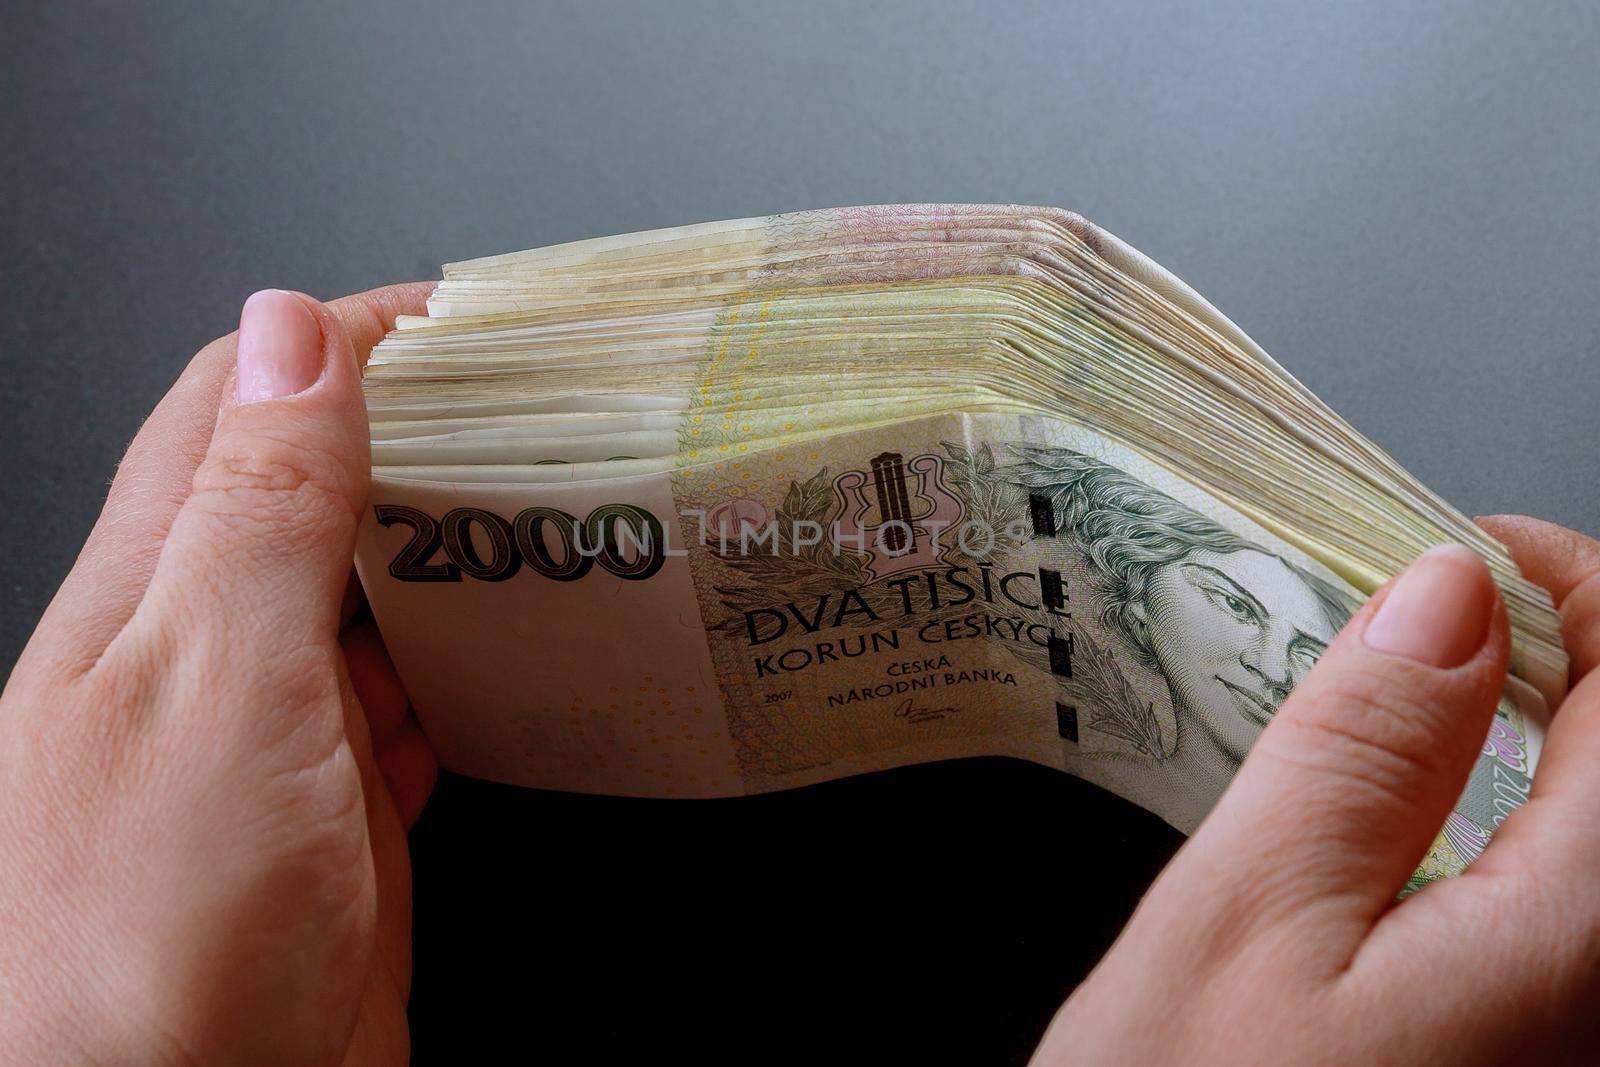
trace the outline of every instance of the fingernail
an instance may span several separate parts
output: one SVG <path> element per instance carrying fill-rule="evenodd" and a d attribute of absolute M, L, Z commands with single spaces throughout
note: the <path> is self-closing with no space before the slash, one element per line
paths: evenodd
<path fill-rule="evenodd" d="M 1462 545 L 1445 545 L 1427 551 L 1406 569 L 1392 588 L 1365 630 L 1364 643 L 1376 650 L 1440 668 L 1458 667 L 1472 657 L 1485 641 L 1497 592 L 1486 565 L 1474 552 Z"/>
<path fill-rule="evenodd" d="M 241 313 L 237 349 L 237 400 L 240 405 L 292 396 L 311 386 L 321 375 L 323 363 L 323 345 L 320 327 L 310 311 L 298 297 L 281 290 L 263 290 L 247 298 Z"/>

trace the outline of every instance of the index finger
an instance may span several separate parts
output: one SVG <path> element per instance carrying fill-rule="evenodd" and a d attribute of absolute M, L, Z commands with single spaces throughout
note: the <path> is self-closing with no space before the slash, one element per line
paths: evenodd
<path fill-rule="evenodd" d="M 1491 516 L 1476 521 L 1507 547 L 1525 575 L 1549 590 L 1562 616 L 1566 647 L 1572 659 L 1570 691 L 1551 722 L 1528 803 L 1508 819 L 1482 857 L 1468 871 L 1486 874 L 1500 872 L 1519 877 L 1531 872 L 1546 880 L 1567 875 L 1587 883 L 1600 859 L 1600 832 L 1592 815 L 1600 806 L 1600 710 L 1600 607 L 1600 542 L 1558 525 L 1522 516 Z"/>
<path fill-rule="evenodd" d="M 1521 515 L 1479 516 L 1477 523 L 1506 546 L 1526 578 L 1548 589 L 1562 617 L 1564 641 L 1571 660 L 1569 683 L 1574 688 L 1600 664 L 1600 541 L 1556 524 Z"/>

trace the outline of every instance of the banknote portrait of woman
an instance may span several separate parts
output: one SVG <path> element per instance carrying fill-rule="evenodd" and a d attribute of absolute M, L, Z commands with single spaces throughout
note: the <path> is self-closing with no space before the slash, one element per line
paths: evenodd
<path fill-rule="evenodd" d="M 1118 647 L 1111 651 L 1087 646 L 1086 670 L 1118 671 L 1115 659 L 1130 658 L 1165 679 L 1176 730 L 1155 723 L 1154 701 L 1132 699 L 1125 683 L 1118 700 L 1108 687 L 1100 694 L 1117 707 L 1100 709 L 1088 724 L 1125 738 L 1145 757 L 1154 757 L 1180 777 L 1198 775 L 1197 781 L 1230 778 L 1258 735 L 1354 610 L 1353 602 L 1337 587 L 1115 468 L 1065 448 L 1021 448 L 1016 463 L 1000 472 L 1008 480 L 1052 502 L 1058 534 L 1080 549 L 1088 587 L 1082 591 Z"/>

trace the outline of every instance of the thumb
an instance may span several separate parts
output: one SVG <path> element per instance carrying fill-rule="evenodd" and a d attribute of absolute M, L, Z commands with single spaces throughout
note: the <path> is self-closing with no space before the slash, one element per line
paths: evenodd
<path fill-rule="evenodd" d="M 192 638 L 197 628 L 210 638 L 226 630 L 230 647 L 250 649 L 251 658 L 314 646 L 316 637 L 334 637 L 351 564 L 358 518 L 365 505 L 370 473 L 368 432 L 357 361 L 339 320 L 320 303 L 302 294 L 267 289 L 248 298 L 242 311 L 237 346 L 237 380 L 234 398 L 225 401 L 206 455 L 196 470 L 190 495 L 174 519 L 145 603 Z"/>
<path fill-rule="evenodd" d="M 1505 680 L 1510 632 L 1501 598 L 1485 564 L 1470 549 L 1454 545 L 1429 550 L 1356 614 L 1264 731 L 1228 791 L 1189 846 L 1209 861 L 1199 865 L 1229 870 L 1229 883 L 1247 887 L 1235 897 L 1255 921 L 1316 906 L 1318 915 L 1361 920 L 1349 928 L 1359 936 L 1391 904 L 1435 837 L 1461 792 L 1485 736 Z"/>

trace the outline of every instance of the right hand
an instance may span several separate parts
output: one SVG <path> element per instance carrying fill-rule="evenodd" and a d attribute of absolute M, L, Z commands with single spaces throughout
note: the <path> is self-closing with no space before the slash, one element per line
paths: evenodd
<path fill-rule="evenodd" d="M 1600 542 L 1536 519 L 1502 516 L 1480 522 L 1510 549 L 1526 577 L 1548 588 L 1561 611 L 1574 685 L 1552 722 L 1529 801 L 1508 817 L 1479 859 L 1459 877 L 1434 883 L 1396 904 L 1395 898 L 1450 812 L 1484 741 L 1505 677 L 1509 625 L 1498 592 L 1480 558 L 1461 548 L 1428 554 L 1363 606 L 1267 727 L 1219 804 L 1159 878 L 1112 949 L 1059 1013 L 1038 1051 L 1035 1063 L 1358 1064 L 1592 1062 L 1600 1050 L 1600 585 Z"/>

